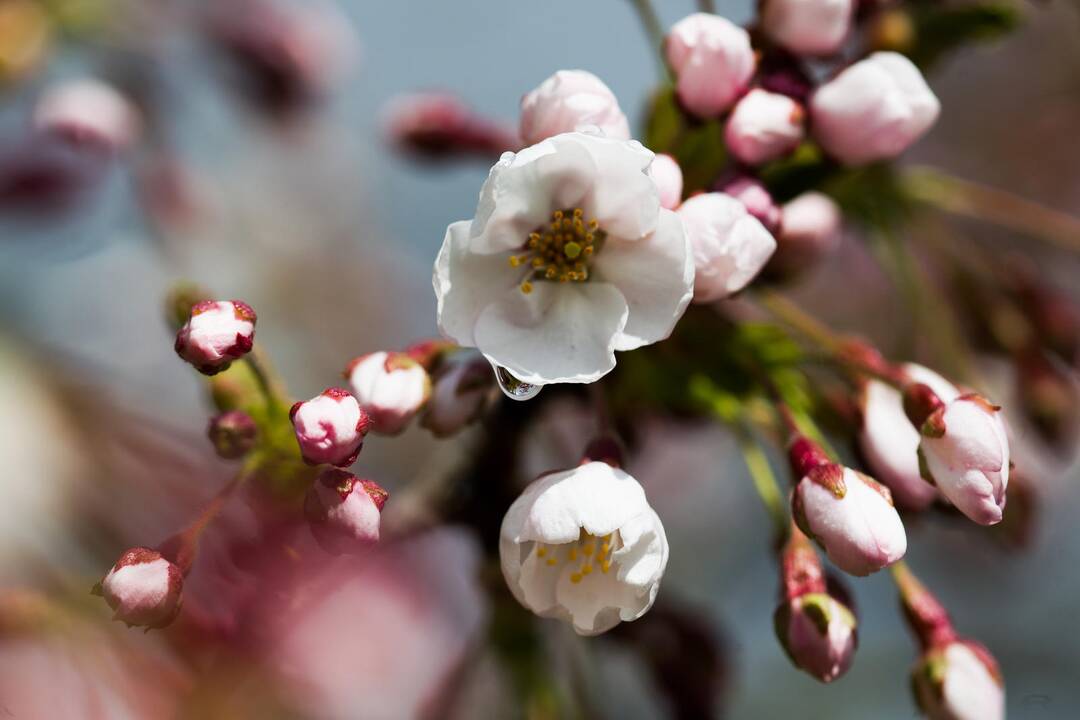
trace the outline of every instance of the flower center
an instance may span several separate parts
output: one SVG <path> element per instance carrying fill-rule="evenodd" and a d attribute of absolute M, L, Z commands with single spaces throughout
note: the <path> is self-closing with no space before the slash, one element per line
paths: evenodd
<path fill-rule="evenodd" d="M 612 533 L 599 538 L 586 532 L 582 528 L 577 542 L 553 546 L 547 546 L 541 543 L 536 543 L 535 552 L 538 559 L 543 559 L 547 566 L 553 567 L 562 563 L 577 564 L 577 569 L 569 576 L 572 583 L 579 583 L 594 572 L 594 563 L 599 566 L 601 572 L 606 574 L 611 570 L 613 545 Z"/>
<path fill-rule="evenodd" d="M 606 235 L 595 219 L 584 221 L 584 211 L 580 208 L 553 211 L 551 222 L 533 230 L 522 248 L 523 253 L 512 255 L 508 261 L 513 268 L 525 267 L 525 272 L 519 288 L 527 294 L 533 290 L 533 281 L 583 282 L 589 279 L 589 264 L 591 259 L 601 248 Z"/>

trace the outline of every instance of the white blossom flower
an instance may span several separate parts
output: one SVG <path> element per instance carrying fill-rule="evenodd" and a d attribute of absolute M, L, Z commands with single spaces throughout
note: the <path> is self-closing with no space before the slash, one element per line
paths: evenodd
<path fill-rule="evenodd" d="M 860 447 L 867 463 L 874 476 L 892 490 L 893 495 L 902 506 L 921 510 L 932 502 L 938 493 L 921 475 L 918 461 L 919 433 L 907 417 L 900 392 L 885 382 L 871 379 L 867 381 L 860 398 L 862 423 L 858 436 Z M 959 391 L 950 383 L 932 370 L 916 364 L 906 364 L 903 368 L 910 380 L 927 385 L 946 403 L 959 396 Z"/>
<path fill-rule="evenodd" d="M 766 264 L 776 247 L 776 241 L 759 220 L 752 216 L 742 202 L 724 193 L 705 193 L 689 198 L 677 210 L 692 244 L 692 256 L 696 271 L 694 286 L 694 302 L 712 302 L 726 297 L 744 288 Z"/>
<path fill-rule="evenodd" d="M 521 102 L 520 135 L 523 142 L 531 145 L 553 136 L 591 126 L 599 128 L 607 137 L 626 140 L 631 138 L 628 120 L 620 108 L 616 96 L 601 79 L 591 73 L 581 70 L 561 70 L 549 77 L 535 89 L 524 96 Z"/>
<path fill-rule="evenodd" d="M 150 628 L 161 628 L 171 623 L 180 611 L 182 598 L 183 576 L 178 566 L 163 557 L 158 551 L 143 547 L 138 547 L 126 550 L 94 591 L 100 593 L 115 612 L 114 619 L 124 622 L 130 626 L 144 626 Z"/>
<path fill-rule="evenodd" d="M 438 303 L 438 323 L 443 334 L 463 346 L 473 347 L 520 380 L 533 385 L 593 382 L 615 367 L 614 352 L 634 349 L 666 338 L 685 309 L 693 290 L 693 263 L 686 235 L 677 215 L 660 207 L 657 189 L 647 172 L 654 155 L 637 143 L 577 132 L 556 136 L 516 153 L 505 153 L 483 186 L 475 218 L 450 225 L 434 267 L 433 284 Z"/>
<path fill-rule="evenodd" d="M 1000 522 L 1003 516 L 1010 468 L 1010 449 L 1005 427 L 999 408 L 976 394 L 967 394 L 948 401 L 928 419 L 921 429 L 922 436 L 918 451 L 924 463 L 925 474 L 952 503 L 968 517 L 979 524 L 990 525 Z"/>
<path fill-rule="evenodd" d="M 668 558 L 668 545 L 662 524 L 646 500 L 643 489 L 631 475 L 596 460 L 572 469 L 544 475 L 534 481 L 512 505 L 503 520 L 500 537 L 500 556 L 504 577 L 517 600 L 537 615 L 569 621 L 580 635 L 594 635 L 607 631 L 620 622 L 639 619 L 654 602 Z"/>

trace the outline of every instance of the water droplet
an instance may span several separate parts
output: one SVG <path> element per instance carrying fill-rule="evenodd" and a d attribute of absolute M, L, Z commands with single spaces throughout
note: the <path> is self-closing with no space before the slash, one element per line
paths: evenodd
<path fill-rule="evenodd" d="M 535 385 L 521 381 L 503 367 L 493 365 L 493 367 L 498 384 L 503 393 L 508 397 L 517 401 L 523 401 L 528 400 L 538 395 L 542 389 L 542 385 Z"/>

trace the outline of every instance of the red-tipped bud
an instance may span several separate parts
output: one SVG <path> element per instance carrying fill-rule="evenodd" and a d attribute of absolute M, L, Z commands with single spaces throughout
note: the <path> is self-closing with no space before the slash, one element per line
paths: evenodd
<path fill-rule="evenodd" d="M 332 387 L 310 400 L 296 403 L 289 412 L 303 460 L 312 465 L 324 464 L 346 467 L 354 463 L 362 447 L 364 438 L 371 426 L 370 418 L 361 408 L 357 400 L 347 390 Z"/>
<path fill-rule="evenodd" d="M 782 603 L 774 613 L 774 628 L 778 639 L 791 660 L 796 666 L 822 682 L 829 683 L 844 674 L 852 664 L 857 646 L 857 621 L 850 609 L 827 593 L 805 593 Z"/>
<path fill-rule="evenodd" d="M 389 494 L 373 481 L 361 479 L 341 469 L 329 468 L 318 476 L 306 496 L 304 510 L 314 538 L 323 549 L 334 554 L 356 554 L 362 552 L 379 540 L 381 513 Z"/>
<path fill-rule="evenodd" d="M 248 353 L 253 346 L 256 318 L 255 312 L 245 302 L 235 301 L 202 301 L 195 304 L 187 321 L 176 334 L 175 349 L 177 354 L 205 375 L 213 375 L 225 370 L 232 362 Z"/>
<path fill-rule="evenodd" d="M 182 600 L 183 577 L 179 567 L 165 558 L 158 551 L 143 547 L 138 547 L 126 550 L 99 585 L 95 587 L 94 592 L 101 595 L 115 612 L 114 619 L 125 623 L 130 626 L 143 626 L 149 628 L 160 628 L 169 625 L 179 613 Z"/>
<path fill-rule="evenodd" d="M 360 405 L 372 420 L 372 429 L 379 434 L 395 434 L 401 432 L 415 415 L 423 408 L 431 393 L 431 381 L 427 372 L 421 364 L 404 353 L 396 352 L 376 352 L 354 359 L 346 369 L 346 376 Z"/>
<path fill-rule="evenodd" d="M 245 456 L 254 446 L 259 432 L 255 422 L 246 412 L 236 410 L 223 413 L 212 418 L 209 424 L 207 434 L 218 456 L 224 459 L 235 459 Z"/>
<path fill-rule="evenodd" d="M 920 382 L 914 382 L 907 385 L 903 390 L 903 408 L 912 425 L 925 435 L 931 435 L 943 433 L 944 431 L 940 424 L 940 416 L 936 414 L 945 404 L 941 397 L 928 385 Z"/>

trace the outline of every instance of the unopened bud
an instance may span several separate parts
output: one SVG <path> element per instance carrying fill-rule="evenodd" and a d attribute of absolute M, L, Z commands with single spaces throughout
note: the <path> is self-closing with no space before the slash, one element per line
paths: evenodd
<path fill-rule="evenodd" d="M 432 393 L 420 422 L 437 437 L 446 437 L 455 433 L 474 421 L 481 415 L 491 399 L 495 383 L 490 364 L 482 357 L 474 357 L 467 360 L 462 360 L 451 358 L 444 361 L 434 377 Z"/>
<path fill-rule="evenodd" d="M 912 688 L 918 707 L 932 720 L 1003 720 L 1005 716 L 1005 701 L 1004 682 L 996 661 L 986 648 L 980 644 L 966 640 L 957 640 L 947 644 L 929 649 L 918 660 L 912 670 Z"/>
<path fill-rule="evenodd" d="M 697 117 L 708 118 L 720 116 L 744 93 L 755 70 L 756 61 L 748 33 L 725 18 L 709 13 L 694 13 L 675 24 L 666 37 L 664 50 L 666 59 L 677 79 L 676 89 L 680 103 Z"/>
<path fill-rule="evenodd" d="M 34 127 L 41 132 L 55 134 L 75 144 L 84 144 L 94 146 L 110 152 L 118 152 L 127 148 L 134 140 L 138 133 L 139 119 L 132 104 L 114 88 L 99 81 L 87 79 L 67 82 L 51 89 L 42 96 L 35 107 L 33 118 Z"/>
<path fill-rule="evenodd" d="M 732 179 L 719 183 L 717 189 L 722 192 L 740 201 L 751 215 L 758 219 L 771 234 L 775 234 L 779 230 L 781 221 L 781 210 L 763 184 L 755 178 L 745 175 L 739 175 Z"/>
<path fill-rule="evenodd" d="M 197 302 L 192 308 L 189 318 L 176 334 L 175 349 L 177 354 L 205 375 L 213 375 L 226 369 L 232 361 L 245 355 L 253 348 L 256 316 L 251 307 L 240 301 L 206 301 Z"/>
<path fill-rule="evenodd" d="M 160 628 L 169 625 L 179 613 L 182 600 L 183 577 L 179 567 L 162 556 L 158 551 L 143 547 L 136 547 L 125 552 L 93 592 L 101 595 L 115 612 L 114 619 L 125 623 L 129 626 L 143 626 L 149 628 Z"/>
<path fill-rule="evenodd" d="M 371 419 L 373 431 L 382 434 L 395 434 L 401 432 L 426 403 L 431 393 L 431 383 L 428 373 L 420 364 L 404 353 L 380 351 L 356 358 L 348 365 L 345 374 L 361 407 Z"/>
<path fill-rule="evenodd" d="M 314 538 L 323 549 L 334 554 L 356 554 L 362 552 L 379 540 L 381 513 L 389 494 L 373 481 L 361 479 L 346 471 L 336 468 L 330 468 L 323 471 L 315 480 L 305 499 L 304 510 Z"/>
<path fill-rule="evenodd" d="M 853 0 L 764 0 L 761 18 L 762 28 L 769 38 L 791 52 L 798 55 L 825 56 L 834 53 L 840 48 L 848 34 L 854 5 Z"/>
<path fill-rule="evenodd" d="M 857 621 L 851 610 L 826 593 L 807 593 L 784 602 L 777 609 L 774 615 L 774 628 L 778 639 L 793 663 L 798 667 L 822 682 L 829 683 L 844 674 L 852 664 L 857 646 Z"/>
<path fill-rule="evenodd" d="M 372 422 L 356 400 L 347 390 L 332 387 L 310 400 L 296 403 L 289 412 L 303 460 L 310 465 L 326 464 L 345 467 L 354 463 L 362 447 L 364 438 Z"/>
<path fill-rule="evenodd" d="M 525 95 L 522 100 L 519 130 L 520 136 L 526 145 L 533 145 L 556 135 L 574 131 L 587 126 L 598 127 L 605 136 L 626 141 L 631 137 L 628 120 L 619 106 L 616 96 L 600 78 L 584 70 L 561 70 L 545 80 L 540 86 Z"/>
<path fill-rule="evenodd" d="M 208 429 L 208 436 L 218 456 L 224 459 L 236 459 L 244 456 L 254 447 L 258 433 L 257 425 L 247 413 L 235 409 L 218 415 L 211 419 Z"/>
<path fill-rule="evenodd" d="M 840 210 L 834 201 L 824 194 L 812 191 L 797 197 L 781 207 L 781 229 L 777 239 L 777 248 L 764 272 L 770 278 L 781 280 L 792 279 L 814 268 L 835 250 L 839 243 L 842 218 Z"/>
<path fill-rule="evenodd" d="M 803 140 L 805 112 L 801 105 L 790 97 L 758 88 L 752 90 L 737 103 L 727 123 L 725 130 L 725 141 L 728 148 L 738 160 L 749 165 L 759 165 L 783 156 L 793 150 Z"/>

